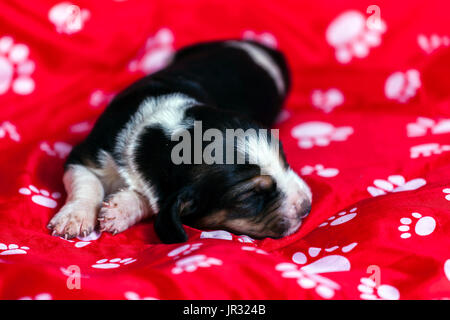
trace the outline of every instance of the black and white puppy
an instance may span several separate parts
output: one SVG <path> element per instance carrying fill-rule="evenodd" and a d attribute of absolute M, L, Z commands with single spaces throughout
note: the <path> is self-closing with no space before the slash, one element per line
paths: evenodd
<path fill-rule="evenodd" d="M 97 121 L 92 131 L 85 140 L 73 149 L 66 162 L 63 180 L 67 195 L 67 202 L 50 221 L 48 228 L 53 230 L 53 235 L 69 238 L 88 235 L 98 225 L 100 230 L 115 233 L 121 232 L 145 218 L 156 214 L 155 231 L 164 243 L 186 242 L 187 236 L 182 224 L 204 229 L 221 229 L 258 238 L 268 237 L 277 238 L 292 234 L 300 227 L 303 218 L 309 213 L 311 206 L 311 192 L 307 185 L 288 165 L 280 144 L 275 136 L 258 134 L 265 128 L 271 126 L 280 110 L 290 86 L 289 72 L 283 54 L 255 42 L 230 40 L 197 44 L 179 50 L 166 68 L 136 82 L 115 97 Z M 195 135 L 195 125 L 199 122 L 204 130 L 213 129 L 224 136 L 215 135 L 210 141 L 231 143 L 232 161 L 240 156 L 245 160 L 238 163 L 223 160 L 230 155 L 230 149 L 216 150 L 210 153 L 221 161 L 190 161 L 207 149 L 207 139 L 196 146 L 183 150 L 182 158 L 189 160 L 175 164 L 173 152 L 179 141 L 174 138 L 180 131 Z M 230 129 L 250 132 L 244 137 L 237 135 L 230 140 L 225 133 Z"/>

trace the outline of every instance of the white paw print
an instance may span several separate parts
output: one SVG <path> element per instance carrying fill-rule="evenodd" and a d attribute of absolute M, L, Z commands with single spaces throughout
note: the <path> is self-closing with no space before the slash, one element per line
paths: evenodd
<path fill-rule="evenodd" d="M 179 274 L 183 272 L 192 272 L 196 271 L 199 267 L 206 268 L 213 266 L 219 266 L 223 264 L 221 260 L 203 255 L 193 255 L 188 257 L 181 259 L 176 262 L 176 266 L 172 270 L 172 274 Z"/>
<path fill-rule="evenodd" d="M 384 21 L 380 19 L 376 28 L 370 27 L 366 24 L 367 19 L 360 11 L 350 10 L 342 13 L 331 22 L 326 31 L 326 39 L 329 45 L 334 46 L 336 60 L 343 64 L 349 63 L 354 57 L 359 58 L 364 58 L 368 55 L 371 48 L 374 47 L 379 46 L 381 42 L 381 36 L 386 30 L 386 26 Z"/>
<path fill-rule="evenodd" d="M 392 286 L 383 284 L 376 287 L 376 282 L 369 278 L 364 277 L 360 279 L 360 284 L 357 289 L 361 292 L 360 298 L 366 300 L 399 300 L 400 296 L 398 289 Z"/>
<path fill-rule="evenodd" d="M 108 93 L 102 90 L 99 89 L 92 92 L 89 98 L 89 103 L 91 106 L 96 108 L 107 105 L 114 97 L 116 93 Z"/>
<path fill-rule="evenodd" d="M 52 298 L 51 294 L 47 293 L 40 293 L 33 297 L 29 296 L 25 296 L 18 299 L 19 300 L 52 300 Z"/>
<path fill-rule="evenodd" d="M 353 132 L 353 128 L 349 126 L 335 127 L 329 123 L 317 121 L 312 121 L 297 125 L 291 130 L 291 134 L 294 138 L 298 139 L 298 147 L 305 149 L 309 149 L 315 146 L 328 146 L 331 141 L 345 141 Z"/>
<path fill-rule="evenodd" d="M 128 291 L 124 293 L 125 298 L 128 300 L 158 300 L 157 298 L 151 297 L 142 297 L 138 294 L 136 292 Z"/>
<path fill-rule="evenodd" d="M 5 138 L 3 137 L 9 136 L 10 139 L 17 142 L 20 141 L 20 136 L 17 131 L 16 127 L 11 123 L 8 121 L 4 121 L 0 126 L 0 138 Z M 1 73 L 0 76 L 1 78 Z M 0 81 L 1 83 L 1 79 Z"/>
<path fill-rule="evenodd" d="M 384 92 L 385 90 L 385 95 L 388 99 L 395 100 L 401 103 L 405 103 L 416 95 L 417 90 L 420 88 L 421 84 L 420 75 L 419 71 L 414 69 L 410 69 L 405 72 L 395 72 L 388 77 L 385 83 Z"/>
<path fill-rule="evenodd" d="M 57 157 L 61 159 L 62 159 L 66 158 L 71 151 L 72 150 L 72 146 L 71 145 L 64 142 L 54 142 L 53 145 L 45 141 L 40 143 L 40 149 L 46 153 L 47 155 Z"/>
<path fill-rule="evenodd" d="M 417 178 L 406 182 L 404 177 L 400 175 L 392 175 L 387 178 L 387 180 L 379 179 L 374 180 L 374 186 L 368 186 L 367 191 L 374 197 L 384 195 L 390 192 L 397 192 L 415 190 L 425 185 L 426 181 L 421 178 Z"/>
<path fill-rule="evenodd" d="M 76 5 L 69 2 L 61 2 L 61 3 L 54 5 L 50 10 L 48 14 L 48 19 L 55 25 L 57 33 L 72 34 L 78 32 L 83 28 L 85 22 L 90 16 L 90 11 L 86 9 L 81 9 Z"/>
<path fill-rule="evenodd" d="M 450 188 L 445 188 L 441 191 L 445 194 L 445 199 L 449 201 L 450 201 Z"/>
<path fill-rule="evenodd" d="M 267 46 L 271 48 L 277 48 L 278 44 L 276 39 L 273 34 L 272 34 L 268 32 L 257 33 L 251 30 L 247 30 L 243 32 L 242 37 L 243 39 L 248 40 L 252 40 L 258 42 Z"/>
<path fill-rule="evenodd" d="M 420 213 L 414 212 L 411 216 L 417 220 L 414 229 L 415 234 L 422 236 L 427 236 L 434 232 L 436 226 L 436 222 L 434 218 L 430 216 L 423 217 Z M 406 239 L 411 237 L 411 228 L 410 226 L 413 220 L 407 217 L 400 218 L 401 225 L 397 228 L 401 233 L 400 238 Z"/>
<path fill-rule="evenodd" d="M 91 242 L 100 238 L 102 232 L 94 231 L 93 232 L 86 236 L 87 237 L 77 236 L 77 239 L 81 241 L 68 240 L 67 240 L 62 237 L 59 237 L 62 239 L 68 242 L 74 243 L 74 246 L 77 248 L 81 248 L 91 244 Z"/>
<path fill-rule="evenodd" d="M 136 261 L 138 259 L 128 258 L 123 259 L 119 258 L 109 259 L 103 259 L 96 261 L 96 263 L 92 265 L 93 268 L 100 269 L 112 269 L 120 267 L 122 265 L 127 265 L 132 263 Z"/>
<path fill-rule="evenodd" d="M 328 225 L 333 226 L 339 225 L 347 222 L 353 219 L 357 214 L 357 208 L 355 207 L 347 211 L 343 211 L 339 213 L 335 216 L 330 217 L 327 221 L 319 225 L 319 227 L 323 227 Z"/>
<path fill-rule="evenodd" d="M 268 255 L 268 254 L 265 250 L 259 249 L 255 247 L 249 246 L 242 246 L 241 249 L 245 251 L 255 252 L 256 253 L 264 255 Z"/>
<path fill-rule="evenodd" d="M 414 123 L 408 123 L 406 128 L 408 137 L 414 137 L 425 136 L 429 131 L 433 134 L 441 134 L 450 133 L 450 119 L 441 119 L 438 121 L 425 117 L 418 117 Z"/>
<path fill-rule="evenodd" d="M 28 188 L 24 187 L 23 187 L 19 189 L 19 193 L 25 195 L 31 195 L 31 200 L 35 203 L 42 206 L 49 208 L 54 208 L 58 205 L 57 204 L 56 200 L 60 198 L 61 194 L 58 192 L 54 192 L 50 194 L 50 192 L 44 189 L 39 190 L 38 188 L 33 185 L 29 185 Z"/>
<path fill-rule="evenodd" d="M 246 243 L 254 243 L 255 241 L 254 239 L 246 235 L 241 235 L 237 237 L 237 241 L 239 242 Z"/>
<path fill-rule="evenodd" d="M 434 155 L 438 155 L 444 152 L 450 151 L 450 145 L 441 145 L 437 143 L 426 143 L 428 144 L 423 144 L 414 146 L 410 148 L 410 157 L 413 159 L 419 158 L 420 156 L 427 157 Z"/>
<path fill-rule="evenodd" d="M 335 168 L 325 168 L 322 164 L 318 164 L 314 166 L 305 165 L 301 170 L 301 175 L 309 175 L 315 172 L 318 176 L 329 178 L 330 177 L 334 177 L 339 174 L 339 170 Z"/>
<path fill-rule="evenodd" d="M 431 36 L 427 36 L 423 34 L 419 34 L 417 37 L 417 42 L 420 48 L 428 54 L 432 53 L 432 52 L 441 47 L 446 47 L 450 46 L 450 37 L 448 36 L 440 36 L 436 34 L 432 34 Z"/>
<path fill-rule="evenodd" d="M 216 230 L 212 231 L 203 231 L 200 236 L 200 238 L 205 239 L 216 239 L 227 240 L 231 240 L 233 239 L 232 234 L 226 231 L 222 230 Z"/>
<path fill-rule="evenodd" d="M 233 236 L 230 232 L 223 230 L 215 230 L 211 231 L 203 231 L 200 236 L 201 239 L 212 239 L 229 240 L 233 240 Z M 236 240 L 243 243 L 252 243 L 256 240 L 246 235 L 238 235 L 240 236 L 236 236 Z"/>
<path fill-rule="evenodd" d="M 341 91 L 335 88 L 331 88 L 325 91 L 323 91 L 318 89 L 313 91 L 311 95 L 311 102 L 313 106 L 327 113 L 331 112 L 333 110 L 344 103 L 344 96 Z"/>
<path fill-rule="evenodd" d="M 149 74 L 157 71 L 166 66 L 172 57 L 174 50 L 173 46 L 174 36 L 170 30 L 166 28 L 161 28 L 154 36 L 147 39 L 145 46 L 138 54 L 136 58 L 131 61 L 128 65 L 128 70 L 132 72 L 139 71 Z"/>
<path fill-rule="evenodd" d="M 297 265 L 290 263 L 280 263 L 274 268 L 278 271 L 282 272 L 282 278 L 291 278 L 296 279 L 299 286 L 304 289 L 313 289 L 314 287 L 316 293 L 321 297 L 325 299 L 329 299 L 332 298 L 337 290 L 340 290 L 340 286 L 336 283 L 329 279 L 316 274 L 311 274 L 303 270 L 299 269 Z"/>
<path fill-rule="evenodd" d="M 191 244 L 186 244 L 179 247 L 173 250 L 168 253 L 168 257 L 174 257 L 174 259 L 176 259 L 183 255 L 187 255 L 199 249 L 203 244 L 201 243 L 195 243 Z"/>
<path fill-rule="evenodd" d="M 35 87 L 35 81 L 29 76 L 34 72 L 35 66 L 34 62 L 28 59 L 29 53 L 29 48 L 24 44 L 16 44 L 11 36 L 4 36 L 0 38 L 0 95 L 6 93 L 11 88 L 14 93 L 22 95 L 26 95 L 32 93 Z"/>
<path fill-rule="evenodd" d="M 450 281 L 450 259 L 447 259 L 444 264 L 444 272 L 448 280 Z"/>
<path fill-rule="evenodd" d="M 349 271 L 351 267 L 350 261 L 348 259 L 341 255 L 334 254 L 325 256 L 311 263 L 307 264 L 309 258 L 302 252 L 295 252 L 292 257 L 292 261 L 300 265 L 304 265 L 301 269 L 311 274 L 334 272 Z M 322 248 L 310 247 L 308 250 L 308 254 L 310 258 L 317 258 L 322 251 Z M 345 246 L 340 249 L 342 253 L 347 253 L 354 249 L 358 244 L 355 242 Z M 339 246 L 334 246 L 329 248 L 325 248 L 323 252 L 329 253 L 333 252 L 339 249 Z"/>
<path fill-rule="evenodd" d="M 29 249 L 29 247 L 24 246 L 20 246 L 20 247 L 16 244 L 11 244 L 7 245 L 2 243 L 0 243 L 0 255 L 10 255 L 23 254 L 27 254 L 27 252 Z"/>
<path fill-rule="evenodd" d="M 93 126 L 93 123 L 89 121 L 83 121 L 78 123 L 77 123 L 70 126 L 69 128 L 69 132 L 74 133 L 84 133 L 91 130 Z"/>

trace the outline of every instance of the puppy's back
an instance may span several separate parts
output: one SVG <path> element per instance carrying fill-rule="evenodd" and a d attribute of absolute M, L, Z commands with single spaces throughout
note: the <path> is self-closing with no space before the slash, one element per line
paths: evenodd
<path fill-rule="evenodd" d="M 183 48 L 176 53 L 170 65 L 152 76 L 153 78 L 182 83 L 197 89 L 199 94 L 196 98 L 208 104 L 212 104 L 220 108 L 237 112 L 247 116 L 265 126 L 271 126 L 280 110 L 290 88 L 290 76 L 288 66 L 282 53 L 258 43 L 251 41 L 231 40 L 202 43 Z"/>

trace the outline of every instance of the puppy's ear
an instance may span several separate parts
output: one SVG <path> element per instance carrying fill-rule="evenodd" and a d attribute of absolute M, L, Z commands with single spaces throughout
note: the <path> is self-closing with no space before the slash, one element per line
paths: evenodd
<path fill-rule="evenodd" d="M 154 227 L 157 234 L 163 243 L 178 243 L 187 241 L 187 235 L 183 227 L 181 220 L 181 215 L 186 215 L 193 211 L 194 205 L 194 200 L 191 196 L 191 192 L 188 190 L 175 194 L 168 198 L 164 205 L 156 216 Z"/>

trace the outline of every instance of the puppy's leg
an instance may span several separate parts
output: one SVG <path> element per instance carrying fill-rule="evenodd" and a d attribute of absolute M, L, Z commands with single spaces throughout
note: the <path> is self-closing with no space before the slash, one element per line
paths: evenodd
<path fill-rule="evenodd" d="M 64 174 L 63 181 L 67 194 L 66 204 L 60 210 L 51 220 L 47 227 L 53 230 L 53 235 L 58 236 L 62 236 L 67 239 L 75 237 L 79 235 L 85 236 L 89 234 L 94 230 L 96 223 L 97 212 L 102 202 L 104 195 L 104 190 L 101 182 L 96 175 L 91 172 L 88 168 L 82 165 L 70 165 Z"/>
<path fill-rule="evenodd" d="M 124 189 L 112 195 L 107 202 L 105 202 L 100 210 L 98 218 L 100 225 L 100 230 L 110 232 L 114 234 L 121 232 L 145 218 L 151 215 L 152 211 L 146 198 L 134 191 L 129 189 Z"/>

